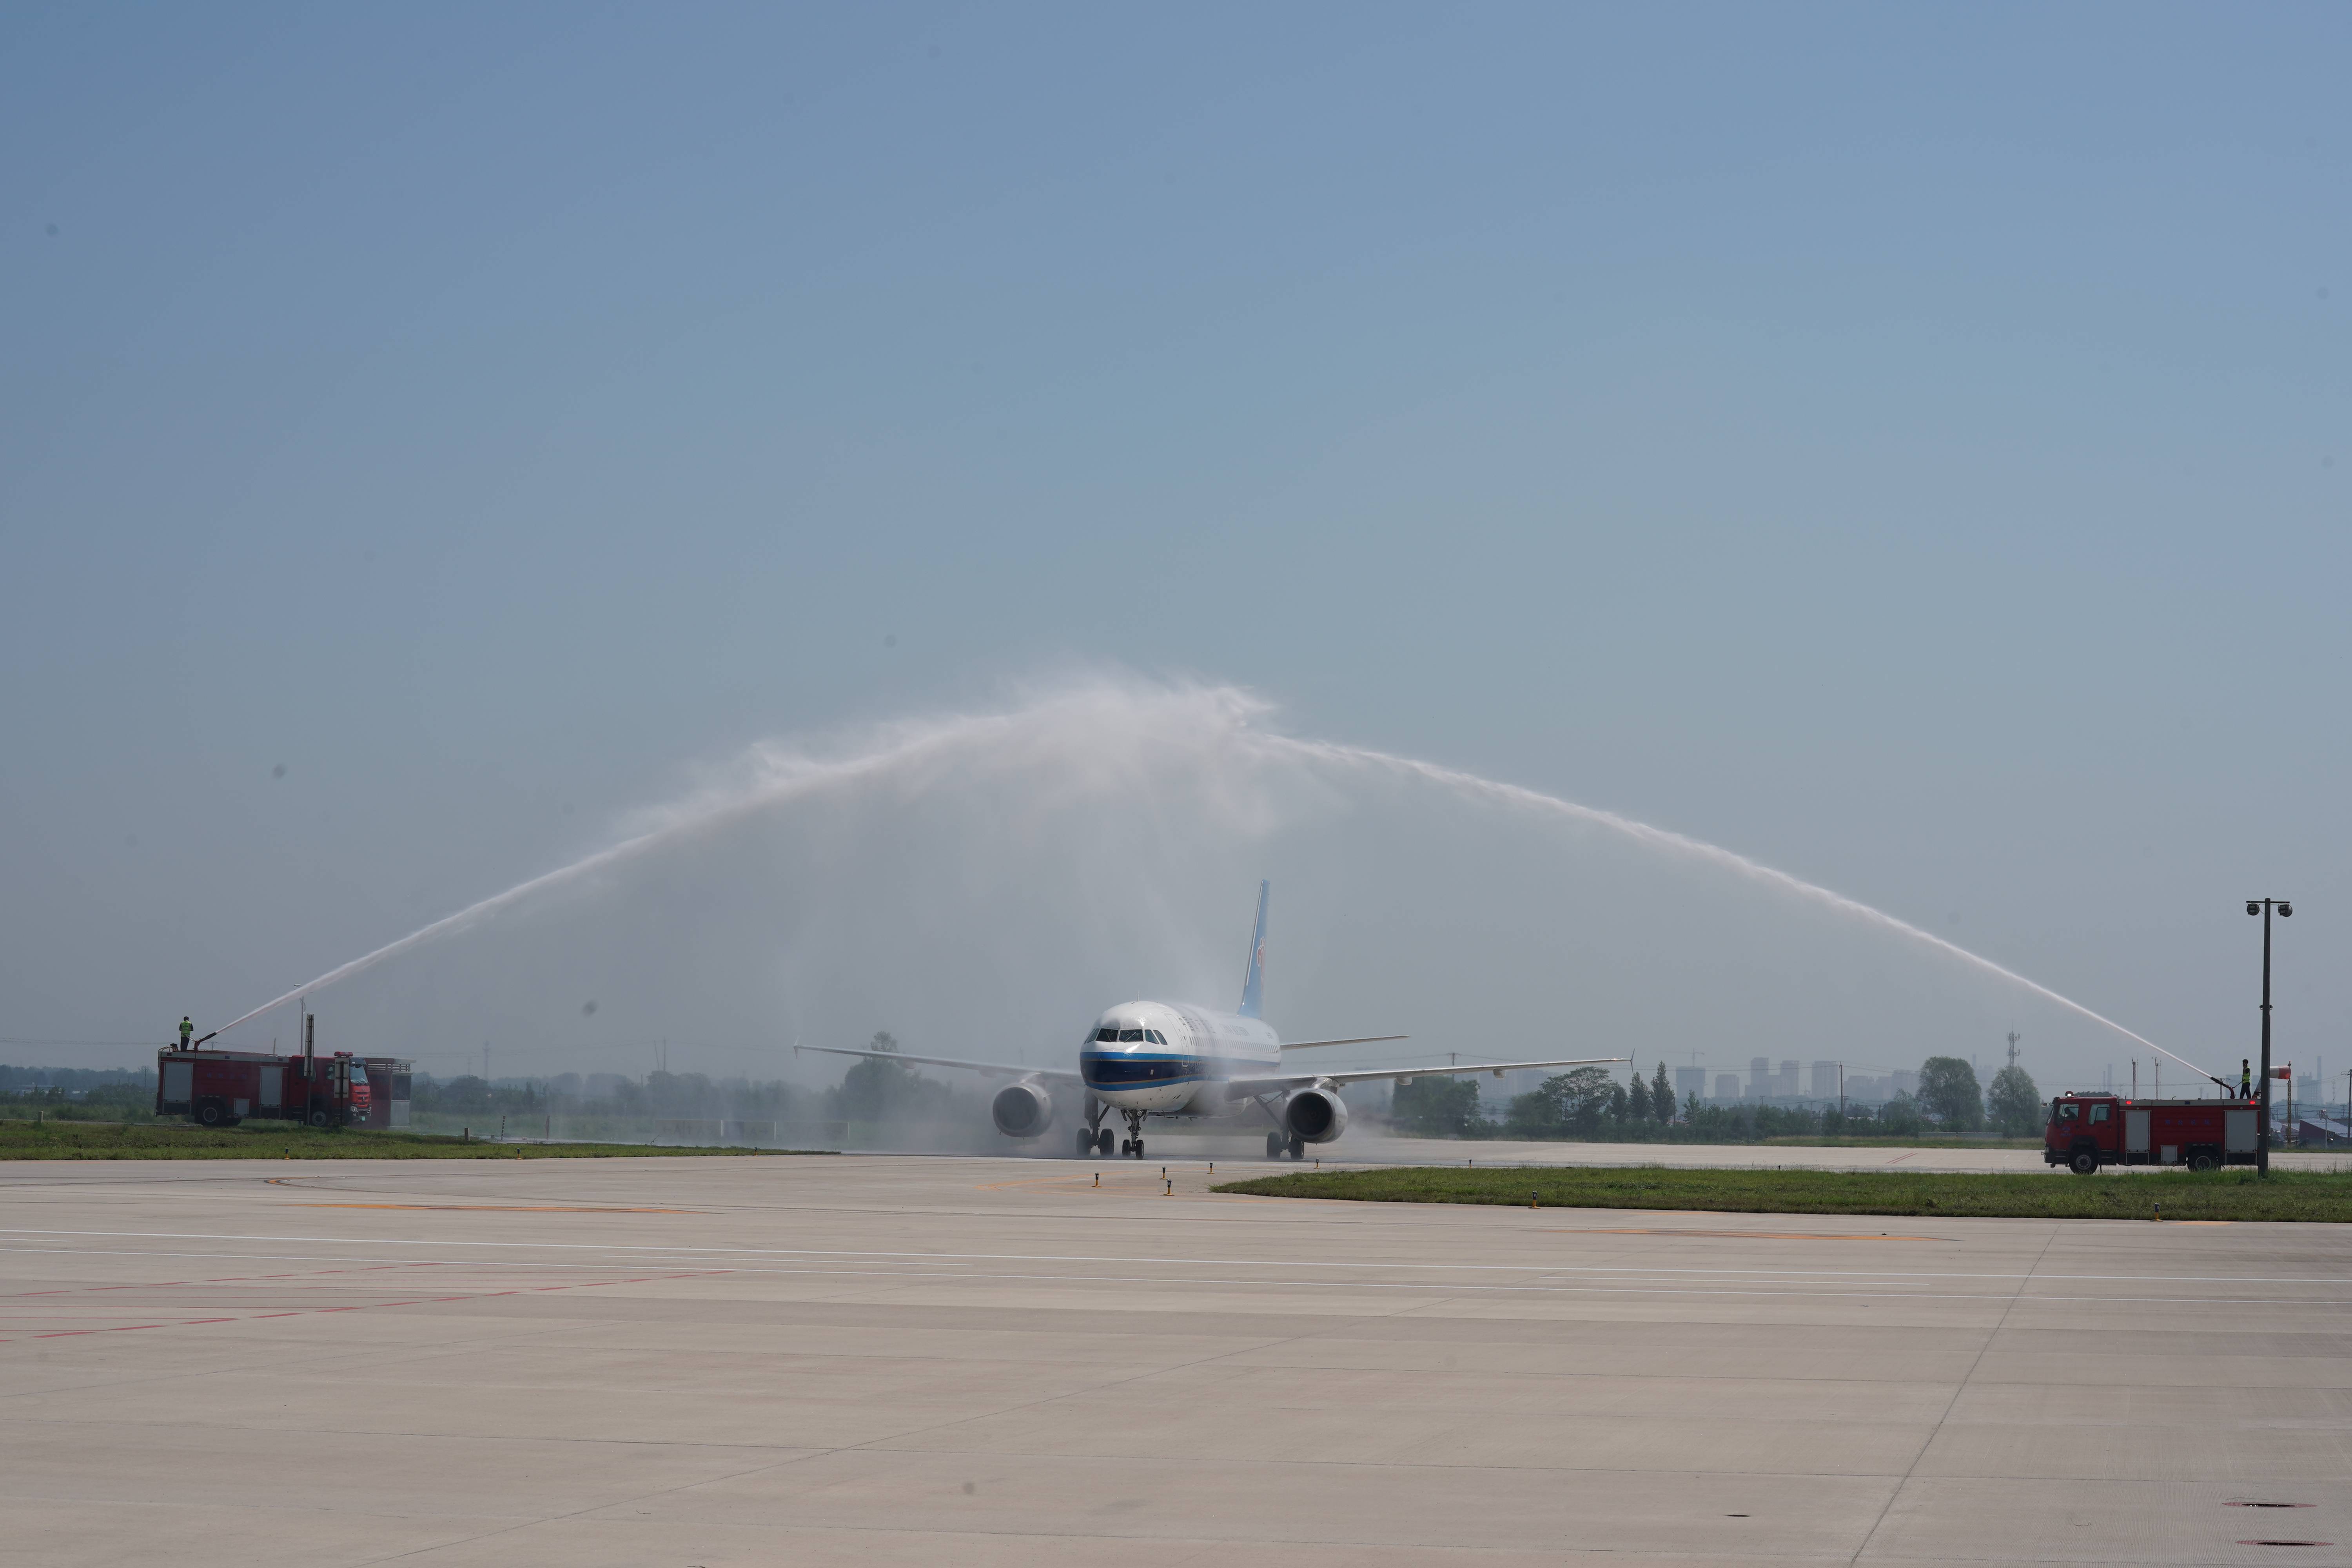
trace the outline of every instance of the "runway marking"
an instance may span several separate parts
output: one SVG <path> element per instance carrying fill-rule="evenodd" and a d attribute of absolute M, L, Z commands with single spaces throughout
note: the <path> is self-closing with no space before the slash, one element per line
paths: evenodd
<path fill-rule="evenodd" d="M 277 1204 L 281 1208 L 428 1208 L 438 1213 L 709 1213 L 701 1208 L 577 1208 L 567 1204 Z"/>
<path fill-rule="evenodd" d="M 34 1340 L 168 1328 L 262 1321 L 308 1315 L 323 1315 L 416 1305 L 482 1300 L 511 1296 L 693 1278 L 734 1271 L 721 1269 L 689 1271 L 629 1279 L 567 1282 L 508 1289 L 396 1300 L 366 1302 L 231 1317 L 221 1317 L 15 1334 L 14 1340 Z M 449 1266 L 439 1263 L 404 1261 L 386 1266 L 435 1268 Z"/>

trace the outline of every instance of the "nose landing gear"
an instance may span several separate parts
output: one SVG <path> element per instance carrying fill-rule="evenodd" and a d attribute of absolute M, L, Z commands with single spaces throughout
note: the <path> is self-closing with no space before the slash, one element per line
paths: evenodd
<path fill-rule="evenodd" d="M 1141 1133 L 1145 1112 L 1134 1110 L 1123 1110 L 1121 1114 L 1128 1126 L 1129 1136 L 1120 1142 L 1121 1154 L 1141 1160 L 1144 1154 L 1144 1142 Z M 1104 1148 L 1107 1153 L 1110 1133 L 1106 1130 L 1102 1135 Z"/>

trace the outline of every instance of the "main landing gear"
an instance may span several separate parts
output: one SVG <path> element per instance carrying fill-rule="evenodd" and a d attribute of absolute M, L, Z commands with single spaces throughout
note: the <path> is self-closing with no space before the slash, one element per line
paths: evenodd
<path fill-rule="evenodd" d="M 1268 1131 L 1266 1139 L 1266 1159 L 1278 1159 L 1286 1156 L 1297 1161 L 1305 1157 L 1305 1140 L 1295 1136 L 1287 1137 L 1280 1131 Z"/>
<path fill-rule="evenodd" d="M 1089 1095 L 1087 1100 L 1087 1127 L 1078 1131 L 1076 1136 L 1077 1155 L 1082 1159 L 1095 1154 L 1106 1158 L 1111 1155 L 1113 1138 L 1112 1131 L 1102 1124 L 1110 1108 Z"/>

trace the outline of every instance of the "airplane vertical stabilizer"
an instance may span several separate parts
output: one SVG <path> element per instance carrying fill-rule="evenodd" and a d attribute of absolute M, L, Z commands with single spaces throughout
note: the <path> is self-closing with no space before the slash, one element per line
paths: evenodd
<path fill-rule="evenodd" d="M 1262 989 L 1266 917 L 1270 883 L 1262 879 L 1253 937 L 1251 942 L 1241 1000 L 1237 1011 L 1241 1016 L 1255 1018 L 1262 1017 Z"/>

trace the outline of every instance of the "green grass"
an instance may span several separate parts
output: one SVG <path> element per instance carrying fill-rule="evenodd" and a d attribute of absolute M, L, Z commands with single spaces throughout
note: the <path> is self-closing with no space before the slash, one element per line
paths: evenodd
<path fill-rule="evenodd" d="M 2264 1181 L 2242 1167 L 2201 1174 L 2172 1171 L 2077 1176 L 2068 1173 L 1999 1174 L 1644 1168 L 1403 1168 L 1291 1173 L 1221 1184 L 1215 1191 L 1262 1195 L 1368 1201 L 1527 1205 L 1533 1199 L 1544 1207 L 1927 1216 L 2154 1219 L 2158 1204 L 2166 1220 L 2250 1220 L 2352 1223 L 2352 1174 L 2275 1171 Z"/>
<path fill-rule="evenodd" d="M 320 1131 L 289 1122 L 213 1130 L 178 1123 L 134 1124 L 15 1121 L 0 1123 L 0 1160 L 320 1159 L 422 1159 L 496 1160 L 608 1157 L 729 1156 L 815 1152 L 740 1147 L 686 1147 L 593 1142 L 494 1143 L 446 1135 L 356 1130 Z"/>
<path fill-rule="evenodd" d="M 1984 1136 L 1811 1135 L 1800 1134 L 1769 1136 L 1759 1141 L 1763 1145 L 1818 1147 L 1888 1147 L 1959 1149 L 2042 1149 L 2046 1146 L 2041 1138 L 2001 1138 Z"/>

